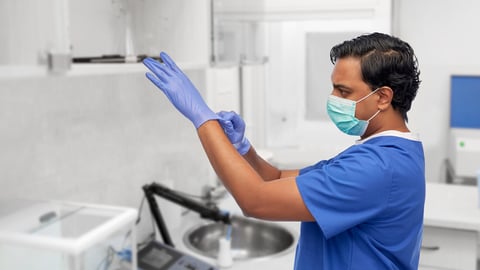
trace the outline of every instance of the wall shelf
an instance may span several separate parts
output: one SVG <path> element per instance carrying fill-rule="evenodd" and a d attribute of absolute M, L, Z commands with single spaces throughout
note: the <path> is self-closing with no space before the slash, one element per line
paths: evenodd
<path fill-rule="evenodd" d="M 72 64 L 71 69 L 63 73 L 50 73 L 45 66 L 12 66 L 10 65 L 0 66 L 0 80 L 8 80 L 26 78 L 34 78 L 52 76 L 88 76 L 97 75 L 120 74 L 126 74 L 145 73 L 147 70 L 145 66 L 141 63 L 126 63 L 92 64 L 86 63 L 88 64 Z M 184 71 L 205 69 L 209 67 L 203 64 L 188 62 L 181 62 L 176 64 Z"/>

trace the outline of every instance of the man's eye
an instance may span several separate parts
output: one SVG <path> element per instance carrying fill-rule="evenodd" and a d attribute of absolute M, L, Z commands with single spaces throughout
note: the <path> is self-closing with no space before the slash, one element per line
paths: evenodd
<path fill-rule="evenodd" d="M 348 92 L 343 90 L 339 90 L 340 94 L 340 95 L 344 96 L 348 95 Z"/>

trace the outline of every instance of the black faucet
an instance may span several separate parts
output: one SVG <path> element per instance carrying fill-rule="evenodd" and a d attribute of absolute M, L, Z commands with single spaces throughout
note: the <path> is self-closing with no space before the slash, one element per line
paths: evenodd
<path fill-rule="evenodd" d="M 199 213 L 202 218 L 209 219 L 215 221 L 220 221 L 226 224 L 230 224 L 231 222 L 229 213 L 225 211 L 222 211 L 212 204 L 204 204 L 184 196 L 175 191 L 157 183 L 153 182 L 153 183 L 142 186 L 152 214 L 156 222 L 165 244 L 174 247 L 167 228 L 160 212 L 158 205 L 153 195 L 157 195 L 174 203 L 178 204 L 195 212 Z"/>

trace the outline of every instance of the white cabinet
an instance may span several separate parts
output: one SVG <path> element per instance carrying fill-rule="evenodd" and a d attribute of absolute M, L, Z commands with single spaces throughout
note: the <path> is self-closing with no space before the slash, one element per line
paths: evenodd
<path fill-rule="evenodd" d="M 0 3 L 0 65 L 37 65 L 39 61 L 45 61 L 47 51 L 64 53 L 69 49 L 68 24 L 68 1 L 64 0 L 51 0 L 47 1 L 25 0 L 21 1 L 11 0 L 2 0 Z"/>
<path fill-rule="evenodd" d="M 0 46 L 0 65 L 11 66 L 46 66 L 48 53 L 71 53 L 73 57 L 98 57 L 104 55 L 123 55 L 138 54 L 157 55 L 162 50 L 167 52 L 178 62 L 186 62 L 205 66 L 209 65 L 211 52 L 211 9 L 210 0 L 146 0 L 142 1 L 126 0 L 51 0 L 47 1 L 25 0 L 20 2 L 15 0 L 1 0 L 0 5 L 0 35 L 2 39 Z"/>
<path fill-rule="evenodd" d="M 426 190 L 426 198 L 424 216 L 424 230 L 419 269 L 424 270 L 439 269 L 460 270 L 477 270 L 478 231 L 480 233 L 480 210 L 478 207 L 478 192 L 476 186 L 469 186 L 434 183 L 427 183 Z"/>
<path fill-rule="evenodd" d="M 206 66 L 210 63 L 211 47 L 211 9 L 210 0 L 146 0 L 140 1 L 134 0 L 129 3 L 134 3 L 132 6 L 133 32 L 136 49 L 136 54 L 157 54 L 162 50 L 167 52 L 174 58 L 176 62 L 187 62 L 196 64 Z"/>
<path fill-rule="evenodd" d="M 475 231 L 451 229 L 445 228 L 425 226 L 424 229 L 422 248 L 420 258 L 420 269 L 437 269 L 472 270 L 476 270 L 477 252 L 477 232 Z"/>
<path fill-rule="evenodd" d="M 99 56 L 107 54 L 112 54 L 129 55 L 127 54 L 158 56 L 161 51 L 165 51 L 174 58 L 176 62 L 187 62 L 205 66 L 209 64 L 210 58 L 210 34 L 211 30 L 210 11 L 210 0 L 146 0 L 142 1 L 128 0 L 70 0 L 70 27 L 73 50 L 73 55 L 77 57 L 94 56 Z"/>

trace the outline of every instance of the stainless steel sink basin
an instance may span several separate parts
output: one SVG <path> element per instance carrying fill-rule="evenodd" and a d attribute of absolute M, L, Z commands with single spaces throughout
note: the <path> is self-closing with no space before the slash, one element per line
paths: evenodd
<path fill-rule="evenodd" d="M 241 260 L 270 257 L 282 254 L 289 251 L 293 248 L 294 240 L 293 234 L 285 228 L 274 223 L 260 221 L 234 216 L 232 219 L 231 246 L 232 256 L 234 260 Z M 194 227 L 185 234 L 183 239 L 186 246 L 191 250 L 201 255 L 213 258 L 217 258 L 219 247 L 219 239 L 225 237 L 227 232 L 227 226 L 222 223 L 213 223 Z"/>

